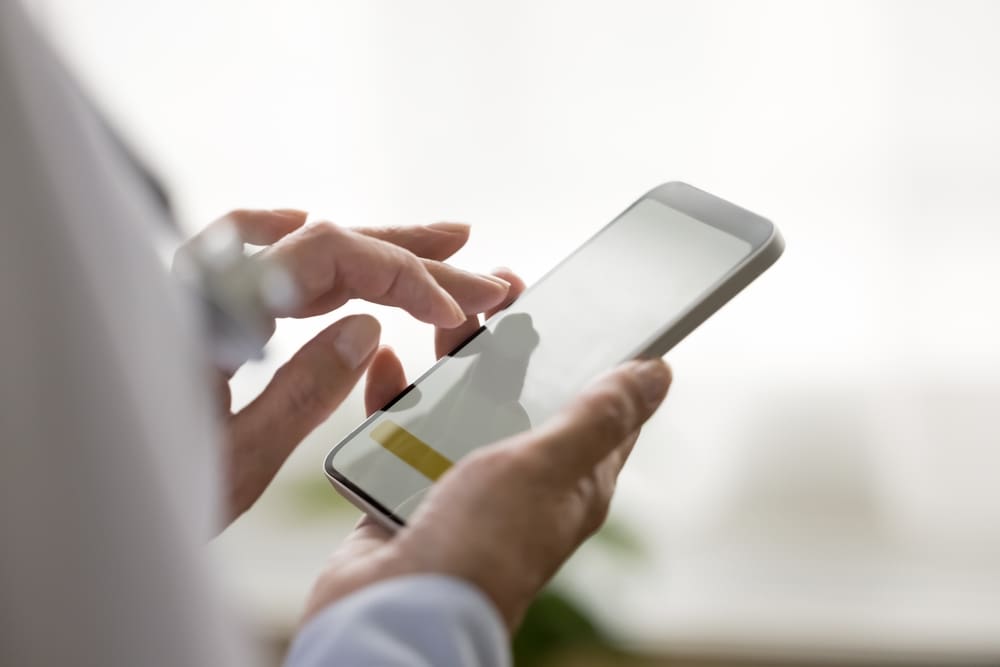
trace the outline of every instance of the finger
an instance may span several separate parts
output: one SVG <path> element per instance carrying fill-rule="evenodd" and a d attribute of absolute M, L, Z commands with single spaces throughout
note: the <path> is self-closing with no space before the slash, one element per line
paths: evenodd
<path fill-rule="evenodd" d="M 481 312 L 504 301 L 510 285 L 500 277 L 473 273 L 433 260 L 421 259 L 422 263 L 436 283 L 448 293 L 458 304 L 464 313 L 469 314 Z M 305 312 L 309 314 L 317 314 L 328 311 L 340 305 L 337 301 L 341 296 L 335 295 L 327 295 L 309 306 Z"/>
<path fill-rule="evenodd" d="M 423 264 L 439 285 L 447 291 L 459 304 L 466 315 L 481 313 L 492 307 L 496 307 L 506 299 L 510 285 L 507 281 L 495 276 L 472 273 L 441 262 L 424 259 Z"/>
<path fill-rule="evenodd" d="M 435 329 L 434 341 L 435 357 L 439 359 L 446 355 L 453 353 L 458 347 L 467 341 L 478 332 L 482 325 L 478 315 L 472 314 L 460 326 L 448 329 L 439 327 Z"/>
<path fill-rule="evenodd" d="M 617 479 L 639 436 L 639 430 L 631 434 L 603 460 L 598 463 L 594 471 L 595 479 L 597 483 L 597 496 L 595 500 L 600 504 L 606 506 L 610 501 L 616 485 Z"/>
<path fill-rule="evenodd" d="M 381 542 L 385 542 L 389 540 L 393 537 L 392 533 L 366 514 L 361 517 L 355 527 L 351 538 Z"/>
<path fill-rule="evenodd" d="M 587 535 L 595 530 L 605 521 L 617 483 L 617 480 L 623 465 L 638 438 L 638 430 L 629 435 L 621 445 L 613 450 L 607 457 L 596 465 L 592 473 L 592 484 L 576 487 L 582 493 L 579 497 L 587 504 L 589 521 L 585 521 L 582 527 Z"/>
<path fill-rule="evenodd" d="M 520 446 L 532 449 L 535 454 L 541 457 L 546 467 L 558 472 L 565 479 L 575 479 L 591 473 L 597 465 L 625 443 L 653 413 L 665 397 L 671 381 L 670 369 L 661 359 L 628 362 L 620 366 L 595 382 L 567 407 L 535 433 L 526 434 L 519 439 Z"/>
<path fill-rule="evenodd" d="M 230 488 L 234 489 L 234 516 L 247 508 L 263 490 L 292 450 L 341 403 L 362 375 L 378 344 L 380 328 L 376 319 L 366 315 L 354 315 L 340 320 L 321 332 L 298 351 L 276 374 L 261 394 L 231 419 L 229 429 L 232 445 L 242 450 L 239 455 L 231 457 L 240 468 L 230 471 Z"/>
<path fill-rule="evenodd" d="M 452 352 L 477 332 L 481 326 L 480 318 L 473 314 L 461 325 L 452 329 L 440 328 L 436 329 L 434 342 L 436 358 L 440 358 Z M 498 268 L 493 271 L 493 275 L 507 282 L 509 286 L 505 297 L 501 302 L 486 310 L 486 318 L 491 317 L 511 304 L 525 289 L 525 282 L 512 271 L 506 268 Z"/>
<path fill-rule="evenodd" d="M 228 252 L 242 254 L 244 244 L 267 245 L 277 241 L 303 225 L 307 217 L 307 213 L 293 209 L 263 210 L 241 210 L 232 211 L 226 215 L 210 223 L 202 230 L 180 246 L 174 258 L 174 270 L 191 281 L 195 279 L 192 273 L 196 271 L 193 264 L 198 256 L 206 253 L 215 254 Z"/>
<path fill-rule="evenodd" d="M 308 213 L 293 209 L 260 210 L 240 209 L 231 212 L 212 223 L 197 236 L 202 238 L 220 227 L 231 225 L 243 242 L 255 245 L 269 245 L 276 242 L 288 234 L 299 228 L 305 223 Z"/>
<path fill-rule="evenodd" d="M 464 246 L 469 237 L 470 228 L 468 224 L 443 222 L 420 226 L 392 227 L 355 227 L 352 231 L 394 244 L 412 252 L 419 257 L 441 261 L 447 259 Z"/>
<path fill-rule="evenodd" d="M 276 242 L 288 234 L 304 225 L 308 215 L 305 211 L 290 209 L 262 210 L 244 210 L 233 211 L 222 220 L 227 219 L 233 223 L 244 242 L 256 245 L 269 245 Z"/>
<path fill-rule="evenodd" d="M 632 452 L 639 435 L 639 430 L 629 435 L 623 443 L 612 451 L 608 457 L 608 461 L 614 475 L 615 479 L 621 471 Z"/>
<path fill-rule="evenodd" d="M 267 245 L 275 242 L 303 225 L 307 217 L 307 212 L 291 209 L 260 210 L 238 209 L 214 221 L 180 247 L 175 255 L 173 269 L 186 282 L 193 283 L 199 279 L 196 257 L 204 253 L 232 252 L 237 255 L 243 255 L 243 244 Z M 226 382 L 231 377 L 238 367 L 220 369 Z M 269 339 L 275 327 L 272 321 L 264 339 Z"/>
<path fill-rule="evenodd" d="M 332 554 L 327 566 L 327 572 L 334 576 L 342 576 L 341 570 L 345 564 L 360 563 L 371 559 L 374 551 L 391 539 L 394 534 L 378 524 L 367 515 L 363 515 L 356 525 L 353 531 L 348 534 L 342 543 Z"/>
<path fill-rule="evenodd" d="M 283 266 L 298 289 L 302 306 L 275 314 L 303 317 L 330 311 L 352 298 L 361 298 L 374 303 L 401 307 L 419 320 L 442 326 L 457 326 L 465 320 L 465 314 L 453 297 L 436 282 L 419 258 L 401 247 L 327 223 L 317 223 L 306 227 L 286 237 L 263 253 L 263 260 L 276 262 Z"/>
<path fill-rule="evenodd" d="M 489 310 L 487 310 L 485 315 L 487 319 L 499 312 L 509 307 L 526 289 L 526 285 L 521 277 L 506 267 L 499 267 L 491 271 L 493 275 L 506 281 L 509 285 L 507 296 L 500 304 Z"/>
<path fill-rule="evenodd" d="M 368 369 L 364 397 L 366 413 L 369 416 L 386 405 L 406 388 L 407 384 L 404 370 L 401 361 L 391 348 L 387 346 L 382 346 L 377 351 Z"/>
<path fill-rule="evenodd" d="M 220 369 L 215 369 L 212 375 L 215 388 L 215 393 L 217 397 L 219 411 L 222 416 L 226 417 L 230 416 L 232 403 L 231 390 L 229 383 L 232 374 L 227 371 Z"/>

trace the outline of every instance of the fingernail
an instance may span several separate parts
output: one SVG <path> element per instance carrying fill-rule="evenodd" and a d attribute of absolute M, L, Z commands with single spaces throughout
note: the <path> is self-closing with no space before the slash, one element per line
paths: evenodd
<path fill-rule="evenodd" d="M 333 344 L 339 356 L 346 366 L 353 370 L 358 368 L 371 354 L 379 343 L 380 325 L 374 318 L 366 315 L 359 315 L 348 318 L 340 329 Z"/>
<path fill-rule="evenodd" d="M 453 234 L 463 234 L 468 233 L 470 229 L 470 225 L 464 223 L 444 222 L 439 222 L 426 225 L 429 228 Z"/>
<path fill-rule="evenodd" d="M 644 399 L 651 405 L 656 405 L 663 400 L 671 381 L 671 374 L 669 368 L 660 360 L 648 360 L 639 362 L 636 373 Z"/>
<path fill-rule="evenodd" d="M 285 217 L 292 217 L 298 219 L 304 219 L 308 216 L 308 212 L 296 209 L 286 208 L 281 208 L 279 209 L 273 209 L 272 212 Z"/>
<path fill-rule="evenodd" d="M 503 279 L 493 275 L 485 274 L 477 274 L 479 278 L 485 279 L 497 285 L 502 287 L 506 290 L 509 290 L 510 286 L 509 282 Z"/>

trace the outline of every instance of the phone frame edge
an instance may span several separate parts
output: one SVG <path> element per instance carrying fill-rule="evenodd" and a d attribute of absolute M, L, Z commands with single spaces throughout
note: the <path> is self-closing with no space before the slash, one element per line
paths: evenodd
<path fill-rule="evenodd" d="M 782 254 L 784 249 L 784 240 L 777 228 L 772 226 L 772 235 L 742 263 L 707 292 L 706 296 L 666 328 L 666 330 L 651 341 L 643 344 L 630 358 L 653 358 L 662 357 L 710 317 L 772 266 Z"/>
<path fill-rule="evenodd" d="M 693 197 L 703 203 L 767 225 L 771 233 L 742 262 L 706 291 L 706 296 L 688 311 L 664 326 L 664 330 L 622 360 L 661 357 L 665 354 L 758 277 L 782 255 L 785 245 L 782 235 L 771 221 L 717 196 L 680 181 L 669 181 L 648 191 L 598 231 L 584 245 L 589 243 L 644 199 L 652 199 L 688 215 L 701 222 L 732 232 L 729 224 L 720 224 L 720 218 L 708 219 L 702 214 L 696 214 L 683 202 L 677 201 L 676 197 Z M 405 522 L 389 509 L 379 504 L 345 478 L 340 480 L 340 474 L 332 465 L 332 457 L 341 446 L 353 437 L 373 418 L 373 414 L 333 446 L 324 458 L 323 467 L 325 475 L 332 485 L 344 498 L 387 530 L 395 532 L 405 526 Z M 578 248 L 535 282 L 538 284 L 576 253 Z M 435 369 L 440 361 L 433 365 L 411 384 L 407 392 Z M 754 239 L 737 234 L 741 238 L 754 245 Z M 469 340 L 481 333 L 481 328 Z"/>
<path fill-rule="evenodd" d="M 330 474 L 326 464 L 326 457 L 324 457 L 324 474 L 336 491 L 349 502 L 372 519 L 382 527 L 394 533 L 405 525 L 395 521 L 395 515 L 388 510 L 378 507 L 339 479 Z"/>

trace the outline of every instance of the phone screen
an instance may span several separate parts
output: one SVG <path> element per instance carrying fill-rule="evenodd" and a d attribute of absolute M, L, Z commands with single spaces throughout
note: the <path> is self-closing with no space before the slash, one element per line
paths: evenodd
<path fill-rule="evenodd" d="M 674 321 L 753 250 L 749 242 L 689 216 L 654 199 L 643 198 L 520 297 L 511 307 L 490 319 L 477 335 L 436 365 L 386 408 L 376 413 L 332 452 L 327 465 L 339 476 L 400 519 L 407 520 L 428 488 L 456 461 L 473 450 L 528 429 L 552 416 L 593 378 L 639 352 L 651 335 Z"/>

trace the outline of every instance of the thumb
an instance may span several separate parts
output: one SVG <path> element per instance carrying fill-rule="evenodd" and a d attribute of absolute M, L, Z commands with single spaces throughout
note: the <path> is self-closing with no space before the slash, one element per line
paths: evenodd
<path fill-rule="evenodd" d="M 369 315 L 353 315 L 340 320 L 322 331 L 298 351 L 286 364 L 281 367 L 261 394 L 231 419 L 229 426 L 230 446 L 242 450 L 229 458 L 237 469 L 229 471 L 235 515 L 242 512 L 254 502 L 295 447 L 339 406 L 362 375 L 378 345 L 381 325 Z"/>
<path fill-rule="evenodd" d="M 622 445 L 631 446 L 629 439 L 655 411 L 666 396 L 672 377 L 670 369 L 661 359 L 629 361 L 594 382 L 550 421 L 524 439 L 525 446 L 532 447 L 548 464 L 551 469 L 568 480 L 574 480 L 589 473 L 603 460 Z"/>

